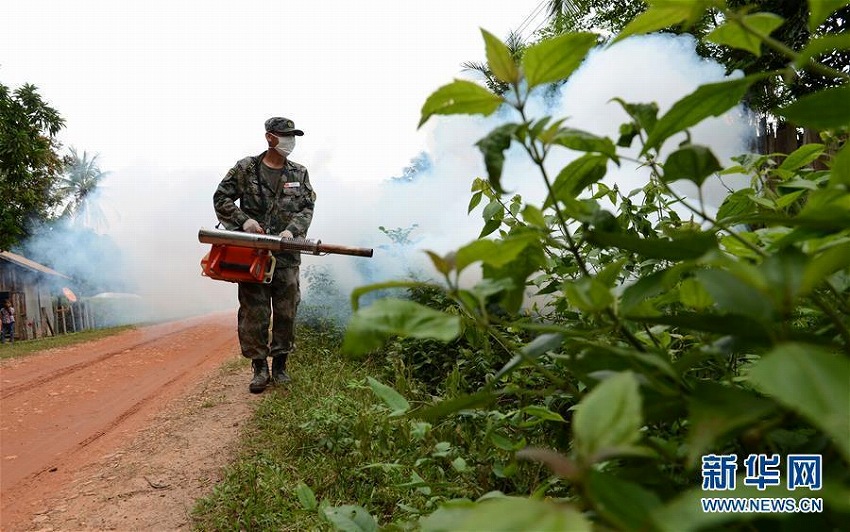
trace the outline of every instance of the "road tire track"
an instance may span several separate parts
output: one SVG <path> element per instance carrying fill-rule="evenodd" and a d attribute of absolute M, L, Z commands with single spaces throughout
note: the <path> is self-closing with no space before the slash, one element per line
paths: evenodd
<path fill-rule="evenodd" d="M 30 388 L 45 385 L 51 381 L 85 369 L 115 356 L 143 346 L 161 341 L 168 336 L 180 334 L 185 328 L 166 333 L 163 336 L 141 341 L 129 347 L 110 351 L 87 360 L 65 367 L 61 368 L 61 373 L 57 372 L 39 375 L 24 382 L 10 386 L 3 386 L 0 390 L 0 399 L 5 399 Z"/>
<path fill-rule="evenodd" d="M 66 348 L 48 351 L 12 361 L 4 361 L 0 367 L 0 448 L 0 491 L 0 530 L 23 530 L 19 525 L 40 510 L 41 501 L 74 478 L 73 474 L 142 431 L 155 415 L 193 386 L 209 377 L 226 361 L 240 358 L 236 337 L 235 314 L 229 313 L 134 329 L 111 337 Z"/>

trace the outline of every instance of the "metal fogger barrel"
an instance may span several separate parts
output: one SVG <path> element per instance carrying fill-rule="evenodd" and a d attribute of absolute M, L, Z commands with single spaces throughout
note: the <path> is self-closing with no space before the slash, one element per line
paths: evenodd
<path fill-rule="evenodd" d="M 212 244 L 212 250 L 201 260 L 202 274 L 213 279 L 235 282 L 250 282 L 267 283 L 271 282 L 275 265 L 273 251 L 295 251 L 317 255 L 336 254 L 367 257 L 373 257 L 373 249 L 328 244 L 324 244 L 319 240 L 311 240 L 300 238 L 289 239 L 278 236 L 214 229 L 200 228 L 198 238 L 201 243 Z"/>

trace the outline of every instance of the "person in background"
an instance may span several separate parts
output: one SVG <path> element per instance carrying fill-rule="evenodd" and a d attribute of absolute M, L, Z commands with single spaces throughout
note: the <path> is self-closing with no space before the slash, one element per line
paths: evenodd
<path fill-rule="evenodd" d="M 304 134 L 302 130 L 296 129 L 293 120 L 281 117 L 272 117 L 265 122 L 265 138 L 268 148 L 261 154 L 240 159 L 227 173 L 214 192 L 213 203 L 217 218 L 226 230 L 239 230 L 251 233 L 278 235 L 285 238 L 305 238 L 311 223 L 316 196 L 305 167 L 290 160 L 289 156 L 295 146 L 296 137 Z M 285 383 L 291 380 L 286 371 L 288 357 L 295 347 L 294 323 L 300 298 L 299 268 L 301 259 L 299 252 L 275 252 L 276 266 L 271 283 L 238 282 L 238 334 L 242 355 L 252 361 L 253 376 L 248 388 L 251 393 L 261 393 L 269 383 Z M 268 367 L 267 357 L 272 359 L 271 376 Z"/>
<path fill-rule="evenodd" d="M 10 300 L 8 298 L 0 308 L 0 322 L 3 326 L 0 330 L 0 343 L 5 343 L 6 336 L 8 335 L 11 343 L 14 343 L 15 314 L 15 310 Z"/>

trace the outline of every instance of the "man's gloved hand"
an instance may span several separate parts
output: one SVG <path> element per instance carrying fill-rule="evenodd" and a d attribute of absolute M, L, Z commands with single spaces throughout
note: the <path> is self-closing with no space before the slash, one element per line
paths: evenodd
<path fill-rule="evenodd" d="M 264 234 L 265 232 L 257 221 L 250 218 L 244 222 L 242 227 L 245 232 L 251 233 Z"/>
<path fill-rule="evenodd" d="M 289 239 L 294 238 L 294 236 L 292 232 L 288 230 L 285 230 L 280 233 L 280 237 Z"/>

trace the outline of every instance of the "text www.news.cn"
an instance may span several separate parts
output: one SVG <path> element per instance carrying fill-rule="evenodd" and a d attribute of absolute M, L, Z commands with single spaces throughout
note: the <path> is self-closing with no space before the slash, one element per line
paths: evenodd
<path fill-rule="evenodd" d="M 710 513 L 816 513 L 823 512 L 823 498 L 802 498 L 798 500 L 793 498 L 774 498 L 770 497 L 758 498 L 732 498 L 715 497 L 701 499 L 702 512 Z"/>

